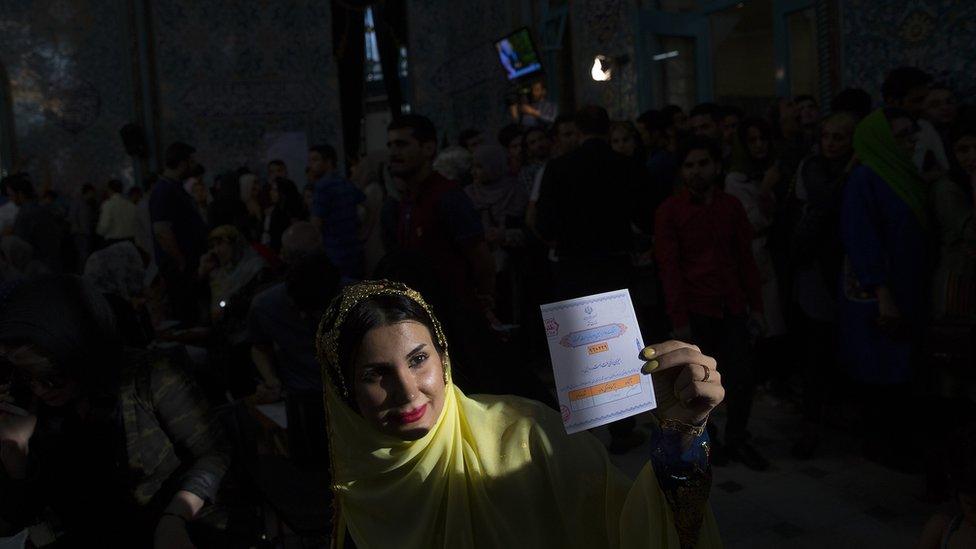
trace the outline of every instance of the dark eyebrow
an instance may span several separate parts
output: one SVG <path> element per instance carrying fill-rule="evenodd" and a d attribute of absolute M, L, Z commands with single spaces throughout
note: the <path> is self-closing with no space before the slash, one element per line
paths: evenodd
<path fill-rule="evenodd" d="M 406 358 L 409 358 L 416 354 L 422 350 L 427 346 L 424 342 L 415 348 L 406 355 Z"/>
<path fill-rule="evenodd" d="M 363 365 L 359 367 L 364 370 L 371 369 L 385 369 L 393 367 L 390 363 L 384 362 L 376 362 Z M 408 359 L 412 357 L 427 347 L 428 344 L 422 343 L 409 352 L 408 354 L 404 357 Z"/>

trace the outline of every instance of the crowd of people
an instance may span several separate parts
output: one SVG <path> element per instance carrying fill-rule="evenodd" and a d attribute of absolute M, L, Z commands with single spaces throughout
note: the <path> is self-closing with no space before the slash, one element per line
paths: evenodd
<path fill-rule="evenodd" d="M 188 547 L 195 518 L 217 501 L 236 455 L 218 411 L 234 402 L 269 403 L 294 399 L 321 403 L 323 387 L 319 323 L 334 299 L 359 281 L 384 279 L 407 285 L 429 302 L 451 344 L 450 375 L 466 393 L 515 394 L 556 407 L 539 305 L 628 287 L 646 341 L 687 341 L 718 361 L 725 389 L 723 430 L 708 422 L 711 466 L 737 462 L 761 472 L 771 465 L 748 431 L 756 389 L 799 405 L 792 455 L 801 460 L 816 455 L 824 427 L 844 405 L 858 409 L 858 423 L 840 426 L 861 437 L 864 457 L 901 470 L 926 472 L 933 497 L 947 497 L 954 485 L 966 511 L 958 520 L 934 519 L 925 535 L 940 539 L 974 517 L 974 446 L 968 426 L 976 396 L 972 369 L 976 300 L 976 109 L 958 104 L 952 90 L 916 67 L 900 67 L 886 75 L 878 109 L 866 90 L 845 89 L 824 109 L 811 95 L 777 99 L 764 114 L 705 102 L 686 111 L 674 104 L 615 122 L 601 106 L 589 105 L 560 115 L 539 86 L 497 134 L 482 128 L 465 129 L 453 145 L 438 150 L 438 130 L 427 117 L 407 113 L 389 124 L 387 150 L 341 164 L 333 146 L 311 146 L 304 178 L 297 184 L 282 161 L 274 159 L 256 173 L 247 167 L 212 175 L 196 162 L 192 145 L 176 142 L 166 148 L 162 171 L 127 191 L 118 179 L 73 190 L 17 172 L 2 179 L 0 238 L 0 525 L 15 529 L 46 519 L 65 540 L 154 538 L 157 547 Z M 634 418 L 610 424 L 610 453 L 624 453 L 646 442 Z"/>

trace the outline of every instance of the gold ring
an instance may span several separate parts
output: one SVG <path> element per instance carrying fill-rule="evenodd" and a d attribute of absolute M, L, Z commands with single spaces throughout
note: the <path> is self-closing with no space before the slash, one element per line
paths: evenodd
<path fill-rule="evenodd" d="M 710 376 L 711 370 L 709 367 L 702 365 L 705 371 L 705 374 L 702 380 L 699 381 L 703 382 L 707 382 L 709 380 Z"/>

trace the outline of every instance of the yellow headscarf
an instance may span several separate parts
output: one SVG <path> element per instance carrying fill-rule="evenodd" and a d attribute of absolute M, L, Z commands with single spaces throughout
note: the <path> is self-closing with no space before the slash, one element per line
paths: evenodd
<path fill-rule="evenodd" d="M 379 281 L 349 286 L 333 303 L 321 322 L 317 337 L 318 354 L 322 365 L 336 508 L 335 546 L 342 547 L 346 528 L 359 548 L 577 547 L 590 549 L 608 547 L 679 548 L 679 542 L 671 511 L 648 463 L 633 483 L 609 462 L 605 448 L 590 434 L 567 435 L 558 414 L 539 403 L 512 396 L 467 396 L 451 383 L 445 336 L 430 308 L 416 292 L 398 283 Z M 338 334 L 348 312 L 365 299 L 382 295 L 402 295 L 420 304 L 430 316 L 438 345 L 444 350 L 446 388 L 443 411 L 434 426 L 422 439 L 406 441 L 380 433 L 349 406 L 352 380 L 345 380 L 337 356 Z M 711 512 L 707 512 L 698 547 L 721 547 Z"/>

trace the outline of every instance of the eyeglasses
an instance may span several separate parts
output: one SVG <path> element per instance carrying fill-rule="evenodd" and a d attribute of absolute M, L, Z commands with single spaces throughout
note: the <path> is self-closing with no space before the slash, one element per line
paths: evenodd
<path fill-rule="evenodd" d="M 37 376 L 30 374 L 27 370 L 46 369 L 51 368 L 51 359 L 35 354 L 36 358 L 30 359 L 20 356 L 24 353 L 32 351 L 32 346 L 24 345 L 9 352 L 0 354 L 0 365 L 5 369 L 9 369 L 10 373 L 9 381 L 24 383 L 35 389 L 39 388 L 44 390 L 59 389 L 68 384 L 68 378 L 59 374 Z"/>

